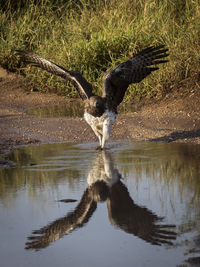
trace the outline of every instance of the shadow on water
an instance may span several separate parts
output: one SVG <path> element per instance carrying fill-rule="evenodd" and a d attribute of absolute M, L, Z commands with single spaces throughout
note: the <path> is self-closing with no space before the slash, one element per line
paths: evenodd
<path fill-rule="evenodd" d="M 1 243 L 0 256 L 4 266 L 13 266 L 13 260 L 7 255 L 11 249 L 19 257 L 15 263 L 19 266 L 31 262 L 30 266 L 58 266 L 58 262 L 64 267 L 67 261 L 69 266 L 89 266 L 148 266 L 190 266 L 199 261 L 200 253 L 199 237 L 200 233 L 200 145 L 155 143 L 148 142 L 122 144 L 110 143 L 108 151 L 96 152 L 96 144 L 84 144 L 80 145 L 68 144 L 53 144 L 22 147 L 12 152 L 7 159 L 16 163 L 12 168 L 0 170 L 0 227 Z M 30 250 L 39 250 L 43 257 L 38 257 Z"/>
<path fill-rule="evenodd" d="M 79 227 L 83 227 L 85 223 L 87 223 L 97 207 L 98 202 L 107 202 L 108 216 L 111 224 L 130 234 L 137 236 L 145 241 L 155 245 L 167 244 L 172 245 L 172 240 L 176 240 L 176 232 L 168 230 L 175 225 L 157 224 L 163 220 L 147 208 L 136 205 L 130 196 L 127 188 L 122 181 L 122 177 L 118 170 L 115 169 L 109 152 L 100 152 L 95 158 L 88 176 L 88 187 L 85 191 L 78 205 L 74 211 L 42 228 L 33 232 L 32 236 L 28 237 L 29 241 L 26 244 L 26 249 L 39 249 L 47 247 L 51 243 L 61 238 Z"/>

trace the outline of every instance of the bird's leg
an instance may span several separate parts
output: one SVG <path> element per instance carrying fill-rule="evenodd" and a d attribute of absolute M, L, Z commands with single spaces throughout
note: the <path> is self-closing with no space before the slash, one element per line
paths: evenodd
<path fill-rule="evenodd" d="M 99 139 L 99 143 L 100 145 L 95 149 L 98 150 L 103 150 L 102 144 L 103 134 L 102 136 L 99 132 L 97 136 Z"/>
<path fill-rule="evenodd" d="M 91 126 L 93 131 L 94 131 L 95 135 L 98 137 L 99 141 L 99 146 L 95 149 L 99 150 L 102 150 L 102 134 L 98 132 L 98 131 L 95 127 Z"/>
<path fill-rule="evenodd" d="M 100 151 L 104 149 L 99 145 L 96 149 L 96 150 L 100 150 Z"/>
<path fill-rule="evenodd" d="M 101 148 L 104 149 L 105 143 L 109 138 L 111 129 L 111 123 L 110 123 L 106 121 L 105 121 L 103 125 L 103 132 L 102 141 Z"/>
<path fill-rule="evenodd" d="M 100 134 L 98 135 L 100 147 L 102 147 L 102 135 Z"/>

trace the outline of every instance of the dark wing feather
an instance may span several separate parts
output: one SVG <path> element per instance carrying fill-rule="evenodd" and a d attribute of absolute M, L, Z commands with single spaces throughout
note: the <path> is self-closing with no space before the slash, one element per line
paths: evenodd
<path fill-rule="evenodd" d="M 73 212 L 71 212 L 67 214 L 63 217 L 58 219 L 43 227 L 38 230 L 33 230 L 32 235 L 28 237 L 28 240 L 26 244 L 26 249 L 33 249 L 37 250 L 48 247 L 51 243 L 56 241 L 66 235 L 70 233 L 76 229 L 84 226 L 89 220 L 96 209 L 97 205 L 97 204 L 92 198 L 90 194 L 88 188 L 84 193 L 80 202 Z"/>
<path fill-rule="evenodd" d="M 116 108 L 122 101 L 125 93 L 129 85 L 133 83 L 138 83 L 146 77 L 152 72 L 159 69 L 156 65 L 167 62 L 169 60 L 161 59 L 168 56 L 167 50 L 164 45 L 161 45 L 156 47 L 149 47 L 143 50 L 125 62 L 124 62 L 119 65 L 114 69 L 105 74 L 103 80 L 103 92 L 102 96 L 107 98 L 108 102 L 110 106 Z"/>
<path fill-rule="evenodd" d="M 172 241 L 176 239 L 177 234 L 173 229 L 176 225 L 166 225 L 161 223 L 163 218 L 159 217 L 150 210 L 145 207 L 135 204 L 130 195 L 125 185 L 119 180 L 119 181 L 112 186 L 110 190 L 109 200 L 107 204 L 109 219 L 111 223 L 124 231 L 128 233 L 138 237 L 154 245 L 160 245 L 164 244 L 173 245 Z"/>
<path fill-rule="evenodd" d="M 39 67 L 55 75 L 59 76 L 64 79 L 71 82 L 78 92 L 80 97 L 84 100 L 88 98 L 93 95 L 92 92 L 92 85 L 86 81 L 84 77 L 79 73 L 74 71 L 69 71 L 58 65 L 41 57 L 38 55 L 31 52 L 26 51 L 16 50 L 17 54 L 21 57 L 24 62 L 33 66 Z"/>

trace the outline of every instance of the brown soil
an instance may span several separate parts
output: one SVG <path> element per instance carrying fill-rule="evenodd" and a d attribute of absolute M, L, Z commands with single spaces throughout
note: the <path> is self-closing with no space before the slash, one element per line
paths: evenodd
<path fill-rule="evenodd" d="M 97 140 L 94 134 L 83 118 L 43 118 L 30 116 L 26 114 L 26 110 L 30 108 L 47 105 L 63 104 L 69 101 L 77 101 L 67 99 L 61 96 L 44 94 L 37 92 L 31 92 L 24 89 L 23 84 L 23 78 L 15 74 L 8 74 L 5 70 L 0 68 L 0 153 L 2 154 L 7 152 L 19 145 L 40 143 L 59 142 L 92 142 Z M 177 92 L 172 94 L 166 98 L 156 102 L 150 101 L 141 107 L 137 111 L 127 114 L 118 115 L 116 124 L 113 129 L 111 136 L 111 140 L 119 141 L 134 140 L 141 140 L 171 142 L 192 142 L 200 145 L 200 90 L 185 90 L 182 88 Z M 200 87 L 197 83 L 197 88 Z"/>

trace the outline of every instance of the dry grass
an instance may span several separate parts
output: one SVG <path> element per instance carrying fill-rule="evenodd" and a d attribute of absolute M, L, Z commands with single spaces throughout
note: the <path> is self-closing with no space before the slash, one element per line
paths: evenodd
<path fill-rule="evenodd" d="M 94 86 L 98 93 L 101 87 L 101 79 L 105 70 L 113 67 L 120 62 L 126 59 L 139 50 L 150 45 L 166 44 L 170 51 L 170 62 L 141 83 L 135 86 L 131 86 L 126 96 L 126 100 L 136 96 L 160 97 L 164 95 L 174 88 L 179 88 L 182 81 L 189 79 L 189 86 L 192 91 L 199 82 L 200 58 L 199 54 L 200 48 L 200 14 L 199 1 L 187 0 L 147 0 L 128 0 L 124 1 L 114 0 L 109 1 L 91 0 L 68 1 L 32 0 L 10 1 L 0 5 L 0 59 L 1 65 L 12 71 L 21 70 L 26 74 L 28 83 L 42 91 L 53 92 L 71 97 L 77 96 L 75 90 L 63 80 L 38 69 L 23 66 L 13 52 L 17 49 L 24 49 L 33 51 L 48 59 L 62 65 L 66 68 L 80 71 Z"/>

